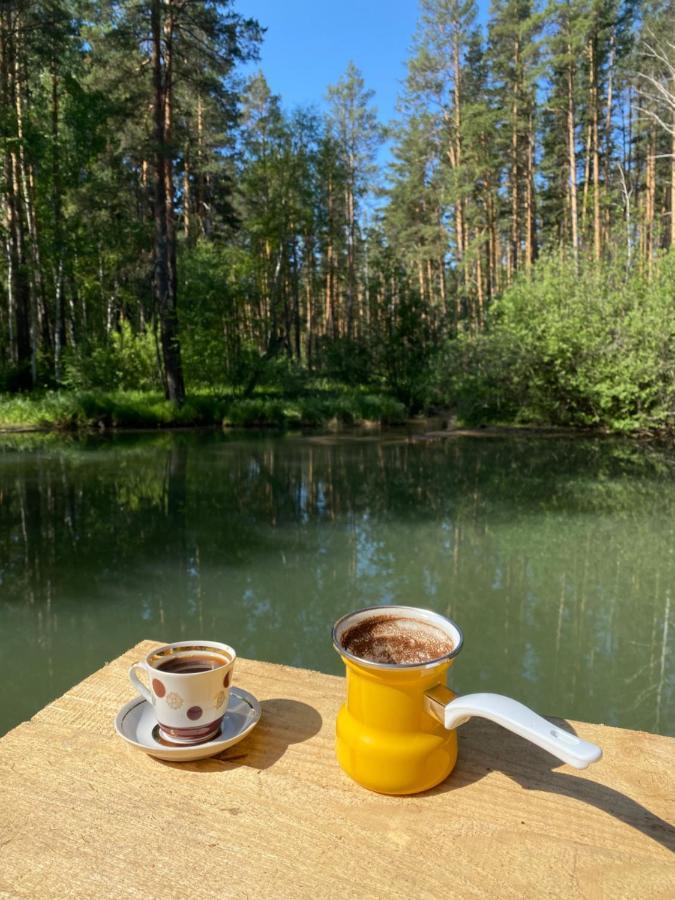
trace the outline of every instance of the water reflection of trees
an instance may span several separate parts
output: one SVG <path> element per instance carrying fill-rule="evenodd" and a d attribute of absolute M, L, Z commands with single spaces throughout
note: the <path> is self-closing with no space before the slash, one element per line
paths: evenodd
<path fill-rule="evenodd" d="M 545 712 L 661 730 L 672 728 L 673 692 L 667 669 L 668 623 L 673 576 L 673 456 L 667 451 L 648 451 L 627 443 L 598 441 L 458 439 L 432 443 L 402 439 L 248 438 L 180 434 L 64 443 L 25 442 L 19 455 L 7 441 L 0 449 L 0 624 L 27 665 L 38 656 L 53 693 L 142 637 L 218 636 L 233 641 L 245 654 L 338 672 L 328 639 L 329 625 L 340 612 L 369 603 L 398 601 L 430 606 L 455 616 L 465 629 L 468 648 L 452 679 L 457 688 L 513 691 Z"/>

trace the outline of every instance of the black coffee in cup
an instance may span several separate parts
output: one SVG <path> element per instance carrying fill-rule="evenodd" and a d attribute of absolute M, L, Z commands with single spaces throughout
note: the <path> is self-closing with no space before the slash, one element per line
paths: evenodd
<path fill-rule="evenodd" d="M 359 621 L 346 631 L 340 640 L 344 649 L 354 656 L 367 661 L 389 664 L 412 664 L 429 662 L 450 654 L 455 647 L 449 635 L 440 628 L 424 620 L 393 614 L 376 613 Z"/>
<path fill-rule="evenodd" d="M 157 664 L 156 667 L 159 671 L 175 673 L 188 674 L 214 670 L 227 664 L 230 661 L 224 657 L 215 654 L 195 653 L 196 654 L 176 655 L 172 655 L 165 660 Z"/>

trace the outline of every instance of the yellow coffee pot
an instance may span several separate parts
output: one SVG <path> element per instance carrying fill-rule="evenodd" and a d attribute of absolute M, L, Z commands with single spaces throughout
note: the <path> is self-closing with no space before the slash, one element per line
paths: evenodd
<path fill-rule="evenodd" d="M 584 768 L 601 757 L 601 749 L 553 725 L 516 700 L 496 694 L 478 693 L 458 697 L 445 686 L 446 673 L 461 649 L 463 638 L 460 628 L 448 618 L 428 610 L 399 605 L 372 607 L 356 611 L 340 618 L 333 628 L 333 644 L 345 663 L 347 679 L 347 697 L 338 714 L 336 728 L 336 746 L 338 762 L 345 772 L 364 787 L 384 794 L 411 794 L 427 790 L 444 780 L 454 768 L 457 757 L 457 738 L 455 728 L 473 716 L 481 716 L 492 720 L 538 745 L 576 768 Z M 442 630 L 452 641 L 452 650 L 442 657 L 423 663 L 389 663 L 375 662 L 355 656 L 344 647 L 343 638 L 353 626 L 382 615 L 426 622 Z"/>

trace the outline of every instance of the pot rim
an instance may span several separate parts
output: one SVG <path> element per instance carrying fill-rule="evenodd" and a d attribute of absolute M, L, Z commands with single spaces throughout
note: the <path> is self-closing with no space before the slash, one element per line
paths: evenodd
<path fill-rule="evenodd" d="M 345 614 L 336 621 L 332 629 L 332 639 L 333 645 L 339 655 L 365 667 L 382 670 L 420 670 L 436 667 L 444 662 L 454 659 L 462 649 L 464 638 L 461 628 L 450 618 L 432 610 L 400 604 L 386 604 L 361 608 Z M 453 649 L 447 654 L 424 662 L 410 663 L 389 663 L 377 662 L 359 657 L 346 650 L 341 642 L 338 632 L 344 634 L 346 621 L 360 614 L 375 613 L 387 614 L 395 611 L 417 614 L 417 617 L 442 627 L 445 633 L 453 639 Z M 408 618 L 415 618 L 415 615 L 409 615 Z"/>

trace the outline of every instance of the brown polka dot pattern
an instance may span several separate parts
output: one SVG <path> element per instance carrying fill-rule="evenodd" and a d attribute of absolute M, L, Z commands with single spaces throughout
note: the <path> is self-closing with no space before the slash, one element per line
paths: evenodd
<path fill-rule="evenodd" d="M 190 720 L 195 721 L 202 717 L 203 712 L 202 708 L 198 706 L 192 706 L 187 711 L 187 716 Z"/>
<path fill-rule="evenodd" d="M 223 681 L 223 686 L 228 687 L 231 681 L 232 674 L 232 670 L 230 669 L 226 674 Z"/>
<path fill-rule="evenodd" d="M 224 703 L 225 697 L 225 691 L 221 691 L 213 698 L 213 707 L 216 708 L 220 707 Z"/>
<path fill-rule="evenodd" d="M 155 678 L 152 681 L 152 687 L 157 697 L 162 698 L 166 694 L 166 689 L 163 683 L 159 679 Z"/>

